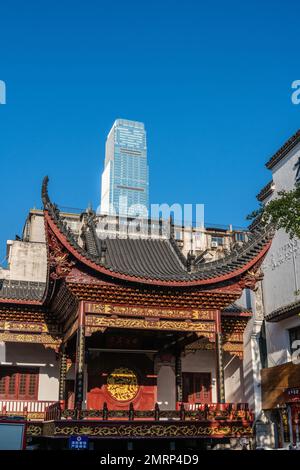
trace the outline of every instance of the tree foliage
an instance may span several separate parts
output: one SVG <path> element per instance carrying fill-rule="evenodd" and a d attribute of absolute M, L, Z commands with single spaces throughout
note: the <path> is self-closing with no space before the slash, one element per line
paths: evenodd
<path fill-rule="evenodd" d="M 278 192 L 277 197 L 269 202 L 265 205 L 260 205 L 259 209 L 251 213 L 247 218 L 249 220 L 259 218 L 265 225 L 270 223 L 277 229 L 284 229 L 289 234 L 290 238 L 296 237 L 300 238 L 300 184 L 297 184 L 294 190 L 288 191 L 283 190 Z"/>

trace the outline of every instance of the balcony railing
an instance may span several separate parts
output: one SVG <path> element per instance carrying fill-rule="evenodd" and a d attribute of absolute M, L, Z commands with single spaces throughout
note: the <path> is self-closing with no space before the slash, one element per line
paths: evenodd
<path fill-rule="evenodd" d="M 127 410 L 109 410 L 105 402 L 103 409 L 97 410 L 87 410 L 65 409 L 62 403 L 57 402 L 50 405 L 45 411 L 45 420 L 77 419 L 81 420 L 96 419 L 105 421 L 110 420 L 124 420 L 128 421 L 141 420 L 153 420 L 157 421 L 161 420 L 165 421 L 168 420 L 191 421 L 195 420 L 200 421 L 213 421 L 217 420 L 232 421 L 253 421 L 253 415 L 249 408 L 247 403 L 241 403 L 235 404 L 231 403 L 219 404 L 220 403 L 198 404 L 193 405 L 186 403 L 177 403 L 177 410 L 160 410 L 158 403 L 153 410 L 139 411 L 141 410 L 135 410 L 131 402 Z"/>
<path fill-rule="evenodd" d="M 0 399 L 0 415 L 5 416 L 22 416 L 28 419 L 34 420 L 37 419 L 44 419 L 46 409 L 55 402 L 53 401 L 29 400 L 6 400 Z"/>

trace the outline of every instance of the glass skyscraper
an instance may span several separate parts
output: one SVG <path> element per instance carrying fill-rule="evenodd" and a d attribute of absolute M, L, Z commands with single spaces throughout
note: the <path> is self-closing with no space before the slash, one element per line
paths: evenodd
<path fill-rule="evenodd" d="M 105 166 L 102 174 L 101 211 L 102 214 L 115 214 L 123 216 L 131 215 L 134 216 L 143 216 L 148 208 L 148 189 L 149 191 L 147 156 L 146 133 L 144 123 L 122 119 L 117 119 L 114 123 L 107 137 L 105 153 Z"/>

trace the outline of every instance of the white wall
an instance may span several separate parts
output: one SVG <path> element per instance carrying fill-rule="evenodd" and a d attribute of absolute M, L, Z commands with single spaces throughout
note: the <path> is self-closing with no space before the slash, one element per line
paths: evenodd
<path fill-rule="evenodd" d="M 263 288 L 265 316 L 276 310 L 300 300 L 300 239 L 291 239 L 285 231 L 281 229 L 276 232 L 270 249 L 263 263 L 262 268 L 264 273 Z M 265 326 L 266 330 L 266 334 L 268 358 L 268 367 L 280 365 L 290 361 L 291 357 L 289 349 L 289 329 L 300 326 L 300 319 L 298 315 L 293 315 L 292 317 L 276 322 L 266 322 Z M 268 201 L 274 199 L 281 190 L 291 190 L 295 187 L 297 164 L 300 157 L 300 143 L 295 148 L 276 165 L 272 170 L 272 176 L 275 187 L 274 192 Z"/>
<path fill-rule="evenodd" d="M 228 353 L 224 353 L 224 367 L 225 389 L 225 396 L 226 402 L 231 402 L 235 403 L 240 402 L 245 402 L 244 383 L 243 361 L 239 358 L 237 356 L 233 356 Z"/>
<path fill-rule="evenodd" d="M 207 351 L 198 351 L 194 353 L 189 353 L 182 357 L 182 372 L 207 372 L 211 373 L 212 385 L 212 401 L 215 402 L 217 401 L 216 383 L 216 355 L 214 351 Z"/>
<path fill-rule="evenodd" d="M 25 366 L 39 367 L 40 372 L 39 381 L 38 400 L 58 400 L 59 382 L 59 364 L 56 358 L 55 352 L 51 349 L 45 349 L 42 345 L 23 343 L 6 343 L 0 342 L 0 365 Z"/>
<path fill-rule="evenodd" d="M 276 366 L 290 361 L 291 357 L 289 349 L 290 345 L 289 336 L 289 329 L 300 326 L 300 317 L 297 315 L 281 321 L 273 323 L 269 322 L 266 323 L 267 350 L 268 352 L 268 367 Z"/>
<path fill-rule="evenodd" d="M 157 401 L 159 405 L 162 410 L 174 410 L 176 406 L 176 396 L 175 375 L 174 371 L 171 365 L 161 365 L 158 371 L 157 378 Z"/>
<path fill-rule="evenodd" d="M 263 286 L 264 290 L 264 299 L 265 313 L 268 314 L 282 306 L 287 305 L 295 301 L 300 300 L 300 292 L 296 292 L 300 289 L 300 240 L 296 239 L 291 240 L 284 230 L 278 230 L 275 235 L 270 249 L 267 255 L 262 267 L 264 274 Z M 295 185 L 296 168 L 295 166 L 300 156 L 300 143 L 285 158 L 276 165 L 272 171 L 275 190 L 270 199 L 274 199 L 279 191 L 283 189 L 288 190 L 292 190 Z"/>
<path fill-rule="evenodd" d="M 244 389 L 244 401 L 248 403 L 250 408 L 259 414 L 261 405 L 261 393 L 260 374 L 261 364 L 258 346 L 256 338 L 256 327 L 255 316 L 249 320 L 244 332 L 244 348 L 243 367 Z M 260 329 L 259 325 L 258 329 Z"/>
<path fill-rule="evenodd" d="M 269 252 L 267 255 L 262 267 L 264 274 L 263 284 L 264 296 L 265 314 L 268 314 L 277 309 L 283 306 L 291 303 L 300 300 L 300 241 L 296 239 L 291 240 L 284 230 L 279 230 L 275 235 Z"/>

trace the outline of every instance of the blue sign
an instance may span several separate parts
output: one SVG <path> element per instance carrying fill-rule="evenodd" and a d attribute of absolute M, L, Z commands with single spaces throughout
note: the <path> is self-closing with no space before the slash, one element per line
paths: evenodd
<path fill-rule="evenodd" d="M 78 450 L 88 450 L 89 446 L 89 438 L 86 436 L 71 436 L 69 439 L 69 449 Z"/>

